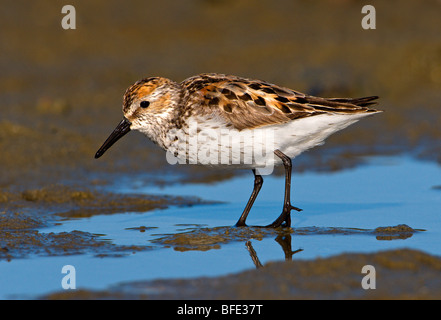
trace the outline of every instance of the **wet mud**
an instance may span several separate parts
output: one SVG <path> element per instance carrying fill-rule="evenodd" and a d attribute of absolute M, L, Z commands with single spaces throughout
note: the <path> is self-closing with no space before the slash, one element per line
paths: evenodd
<path fill-rule="evenodd" d="M 439 162 L 441 152 L 441 55 L 439 5 L 438 1 L 427 1 L 422 5 L 414 1 L 371 1 L 379 15 L 378 30 L 367 31 L 360 28 L 360 4 L 356 1 L 281 1 L 276 5 L 271 1 L 169 1 L 153 2 L 135 1 L 129 7 L 113 0 L 77 3 L 78 17 L 77 30 L 63 30 L 60 26 L 60 4 L 21 1 L 7 3 L 0 12 L 2 49 L 0 64 L 0 258 L 6 260 L 38 256 L 92 253 L 97 256 L 126 255 L 139 250 L 149 250 L 148 246 L 116 246 L 83 231 L 56 234 L 44 233 L 44 227 L 65 219 L 129 211 L 145 211 L 176 206 L 199 205 L 202 199 L 118 193 L 118 185 L 122 178 L 159 184 L 188 182 L 208 183 L 230 178 L 242 172 L 234 171 L 223 172 L 196 166 L 171 166 L 166 163 L 165 154 L 139 134 L 131 133 L 115 146 L 99 161 L 93 159 L 94 153 L 121 118 L 122 95 L 127 86 L 143 77 L 161 75 L 180 81 L 199 72 L 218 72 L 262 79 L 314 95 L 331 96 L 356 96 L 379 95 L 383 114 L 364 121 L 330 138 L 325 145 L 302 155 L 294 163 L 294 170 L 338 170 L 363 164 L 362 156 L 404 154 Z M 355 254 L 317 260 L 270 264 L 259 270 L 218 278 L 128 284 L 101 292 L 78 291 L 74 293 L 54 294 L 45 298 L 283 298 L 316 298 L 379 297 L 412 298 L 439 297 L 439 258 L 408 249 L 369 255 Z M 272 236 L 309 235 L 326 233 L 365 234 L 381 240 L 403 239 L 421 231 L 405 226 L 360 230 L 345 228 L 319 228 L 293 229 L 288 232 L 254 228 L 205 228 L 188 226 L 187 232 L 159 236 L 154 244 L 182 251 L 216 249 L 225 243 Z M 373 259 L 380 264 L 383 288 L 372 293 L 359 292 L 360 263 Z M 416 287 L 424 277 L 433 280 L 431 285 Z M 159 289 L 154 295 L 142 293 L 147 287 Z M 416 282 L 406 281 L 417 272 Z M 132 231 L 144 232 L 146 227 L 141 226 Z"/>

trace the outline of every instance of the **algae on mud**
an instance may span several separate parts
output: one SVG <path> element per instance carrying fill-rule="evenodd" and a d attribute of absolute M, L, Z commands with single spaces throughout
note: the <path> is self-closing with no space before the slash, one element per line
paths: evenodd
<path fill-rule="evenodd" d="M 381 227 L 373 229 L 346 228 L 336 227 L 319 227 L 283 228 L 247 227 L 243 228 L 239 227 L 224 227 L 206 228 L 196 227 L 188 228 L 188 231 L 164 235 L 156 234 L 158 237 L 150 242 L 167 247 L 172 247 L 177 251 L 182 251 L 197 250 L 204 251 L 212 249 L 219 249 L 220 245 L 235 241 L 248 241 L 252 239 L 260 240 L 265 237 L 276 237 L 283 248 L 285 244 L 281 244 L 279 241 L 285 237 L 291 239 L 291 235 L 306 235 L 310 236 L 319 235 L 371 235 L 375 236 L 377 240 L 384 240 L 405 239 L 411 237 L 415 233 L 426 230 L 414 229 L 404 224 L 395 226 Z M 289 240 L 289 246 L 291 245 Z"/>
<path fill-rule="evenodd" d="M 57 216 L 74 218 L 85 217 L 100 214 L 110 214 L 124 211 L 143 212 L 155 209 L 162 209 L 171 206 L 189 206 L 206 202 L 196 197 L 188 197 L 133 194 L 124 194 L 95 190 L 92 191 L 86 188 L 82 187 L 75 188 L 62 185 L 49 185 L 41 188 L 29 189 L 19 192 L 0 190 L 0 203 L 3 202 L 7 211 L 21 209 L 29 212 L 36 211 L 40 213 L 53 214 Z"/>

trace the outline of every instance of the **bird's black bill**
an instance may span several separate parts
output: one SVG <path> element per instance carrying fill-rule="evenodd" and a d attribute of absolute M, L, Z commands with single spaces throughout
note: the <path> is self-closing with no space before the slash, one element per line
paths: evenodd
<path fill-rule="evenodd" d="M 99 158 L 100 157 L 117 141 L 130 131 L 131 122 L 125 118 L 118 124 L 118 125 L 103 144 L 100 148 L 96 153 L 95 155 L 95 159 Z"/>

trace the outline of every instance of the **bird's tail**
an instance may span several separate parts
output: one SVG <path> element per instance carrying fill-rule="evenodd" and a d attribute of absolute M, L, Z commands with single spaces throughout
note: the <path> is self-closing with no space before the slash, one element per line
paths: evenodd
<path fill-rule="evenodd" d="M 376 96 L 368 96 L 370 97 L 354 98 L 332 98 L 328 99 L 328 100 L 340 103 L 346 103 L 354 105 L 361 107 L 366 108 L 370 106 L 377 105 L 379 101 L 375 101 L 380 97 Z"/>

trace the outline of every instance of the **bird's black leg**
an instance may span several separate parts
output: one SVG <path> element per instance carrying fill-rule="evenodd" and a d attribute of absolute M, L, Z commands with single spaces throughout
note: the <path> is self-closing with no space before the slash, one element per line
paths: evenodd
<path fill-rule="evenodd" d="M 257 174 L 256 173 L 255 169 L 252 169 L 255 178 L 254 181 L 254 187 L 252 193 L 244 210 L 241 216 L 236 224 L 236 226 L 246 226 L 245 222 L 251 208 L 261 188 L 263 183 L 263 179 L 261 175 Z"/>
<path fill-rule="evenodd" d="M 291 181 L 291 176 L 292 166 L 291 159 L 279 150 L 275 150 L 274 152 L 282 161 L 285 168 L 285 188 L 284 203 L 283 210 L 280 216 L 271 224 L 266 227 L 271 227 L 276 228 L 282 226 L 286 227 L 290 227 L 291 223 L 291 219 L 290 214 L 291 210 L 301 211 L 303 210 L 291 205 L 290 197 Z"/>

